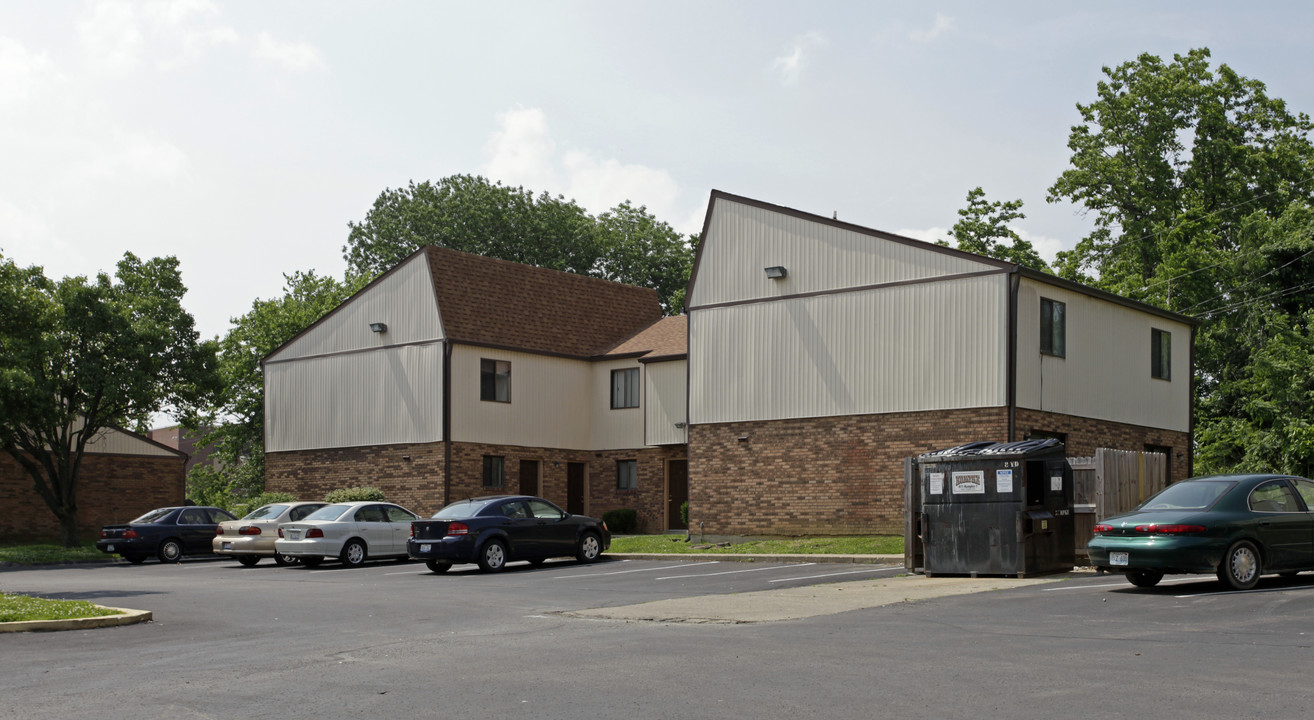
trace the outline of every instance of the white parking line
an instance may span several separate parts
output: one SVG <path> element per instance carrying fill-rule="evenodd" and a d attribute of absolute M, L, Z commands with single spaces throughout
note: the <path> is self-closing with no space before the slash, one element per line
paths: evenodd
<path fill-rule="evenodd" d="M 587 572 L 573 573 L 566 575 L 553 576 L 552 579 L 571 579 L 585 577 L 595 577 L 624 574 L 643 572 L 649 572 L 661 570 L 668 570 L 669 568 L 665 566 L 646 568 L 608 572 Z M 693 563 L 685 566 L 692 567 L 706 565 L 718 564 L 721 561 L 709 561 L 711 562 Z M 628 559 L 622 562 L 630 562 Z"/>
<path fill-rule="evenodd" d="M 1308 590 L 1314 590 L 1314 586 L 1301 586 L 1299 587 L 1287 587 L 1256 589 L 1242 591 L 1234 590 L 1173 596 L 1176 598 L 1193 598 L 1223 595 L 1232 595 L 1262 593 L 1277 592 Z"/>
<path fill-rule="evenodd" d="M 816 579 L 837 576 L 900 570 L 905 570 L 901 567 L 887 567 L 885 568 L 876 568 L 829 573 L 825 574 L 792 578 L 786 578 L 769 580 L 768 583 L 775 583 Z"/>
<path fill-rule="evenodd" d="M 402 575 L 412 575 L 427 574 L 430 572 L 426 570 L 427 571 L 408 571 L 400 572 L 384 573 L 385 576 Z"/>
<path fill-rule="evenodd" d="M 1128 587 L 1131 583 L 1124 581 L 1112 583 L 1093 585 L 1073 585 L 1061 587 L 1041 589 L 1041 592 L 1047 592 L 1071 590 L 1079 590 L 1105 588 L 1112 587 Z M 1165 579 L 1161 581 L 1161 584 L 1171 583 L 1192 582 L 1203 582 L 1209 579 L 1205 576 Z"/>
<path fill-rule="evenodd" d="M 663 580 L 707 577 L 723 575 L 764 571 L 789 569 L 817 564 L 809 562 L 790 565 L 756 568 L 745 570 L 735 570 L 712 573 L 695 574 L 676 576 L 669 576 L 656 578 L 657 581 Z"/>

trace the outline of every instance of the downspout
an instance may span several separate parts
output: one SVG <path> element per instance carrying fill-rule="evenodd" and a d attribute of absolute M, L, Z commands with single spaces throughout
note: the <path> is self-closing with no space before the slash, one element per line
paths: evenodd
<path fill-rule="evenodd" d="M 444 340 L 443 346 L 442 391 L 443 398 L 442 415 L 442 423 L 444 447 L 443 497 L 443 508 L 451 503 L 452 442 L 451 401 L 451 360 L 453 345 L 450 340 Z"/>
<path fill-rule="evenodd" d="M 1007 326 L 1007 376 L 1006 380 L 1007 408 L 1007 442 L 1016 441 L 1017 405 L 1017 329 L 1018 297 L 1020 285 L 1020 266 L 1015 265 L 1008 273 L 1009 288 Z"/>
<path fill-rule="evenodd" d="M 1186 477 L 1194 477 L 1194 451 L 1196 415 L 1196 391 L 1194 375 L 1195 361 L 1195 341 L 1197 326 L 1193 324 L 1190 328 L 1190 340 L 1188 378 L 1188 438 L 1186 450 L 1187 465 L 1186 470 Z M 1169 483 L 1173 482 L 1172 478 L 1167 478 Z"/>

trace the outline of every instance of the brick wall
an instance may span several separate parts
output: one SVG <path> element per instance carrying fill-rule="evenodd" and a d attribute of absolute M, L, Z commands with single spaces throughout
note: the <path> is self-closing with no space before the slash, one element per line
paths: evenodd
<path fill-rule="evenodd" d="M 743 535 L 902 534 L 904 523 L 904 458 L 977 440 L 1007 440 L 1007 410 L 1001 407 L 975 409 L 699 425 L 690 427 L 691 529 L 712 534 Z M 1091 455 L 1097 446 L 1143 451 L 1145 444 L 1169 446 L 1184 452 L 1189 442 L 1187 434 L 1062 415 L 1019 410 L 1017 420 L 1017 439 L 1034 429 L 1068 433 L 1068 455 Z M 1173 460 L 1174 479 L 1185 478 L 1186 463 Z"/>
<path fill-rule="evenodd" d="M 585 512 L 596 517 L 611 509 L 632 508 L 638 511 L 642 526 L 651 531 L 663 530 L 665 490 L 665 461 L 685 457 L 685 446 L 597 452 L 453 442 L 451 501 L 473 496 L 524 492 L 520 476 L 521 460 L 538 461 L 540 477 L 538 495 L 566 508 L 567 463 L 585 464 Z M 444 443 L 417 445 L 395 445 L 269 453 L 265 454 L 266 490 L 292 493 L 302 499 L 319 499 L 332 490 L 343 487 L 372 486 L 383 490 L 390 500 L 425 516 L 443 507 Z M 499 489 L 483 487 L 483 457 L 487 455 L 504 457 L 505 486 Z M 616 460 L 637 460 L 638 486 L 634 491 L 616 489 Z"/>
<path fill-rule="evenodd" d="M 87 540 L 97 539 L 101 526 L 126 522 L 154 508 L 181 505 L 184 500 L 184 459 L 180 457 L 105 455 L 84 455 L 79 473 L 77 497 L 79 534 Z M 58 520 L 43 500 L 33 489 L 33 480 L 19 464 L 6 454 L 0 454 L 0 538 L 21 541 L 58 541 L 60 536 Z"/>

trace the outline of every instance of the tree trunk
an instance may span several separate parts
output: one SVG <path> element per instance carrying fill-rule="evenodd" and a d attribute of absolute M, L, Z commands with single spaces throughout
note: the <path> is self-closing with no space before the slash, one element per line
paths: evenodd
<path fill-rule="evenodd" d="M 72 548 L 81 546 L 81 539 L 78 532 L 78 526 L 76 512 L 71 513 L 59 513 L 58 516 L 60 527 L 61 542 L 64 548 Z"/>

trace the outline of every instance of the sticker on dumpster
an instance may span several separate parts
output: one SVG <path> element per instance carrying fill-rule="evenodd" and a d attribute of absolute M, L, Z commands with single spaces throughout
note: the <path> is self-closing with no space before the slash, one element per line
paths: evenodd
<path fill-rule="evenodd" d="M 944 477 L 943 473 L 929 473 L 928 475 L 929 485 L 928 494 L 938 495 L 943 493 L 943 485 Z"/>
<path fill-rule="evenodd" d="M 996 471 L 997 489 L 997 493 L 1011 493 L 1013 490 L 1013 471 L 1010 469 L 1000 469 Z"/>
<path fill-rule="evenodd" d="M 1063 492 L 1063 480 L 1062 476 L 1051 476 L 1051 490 L 1055 492 Z"/>
<path fill-rule="evenodd" d="M 953 494 L 985 494 L 984 471 L 971 471 L 969 472 L 954 472 L 951 477 Z"/>

